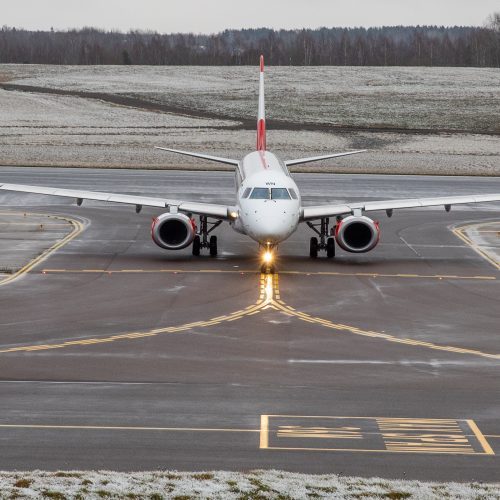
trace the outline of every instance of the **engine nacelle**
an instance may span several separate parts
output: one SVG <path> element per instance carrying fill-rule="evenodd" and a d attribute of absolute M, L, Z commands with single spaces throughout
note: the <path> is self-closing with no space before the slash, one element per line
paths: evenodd
<path fill-rule="evenodd" d="M 172 250 L 179 250 L 185 248 L 191 244 L 196 234 L 196 226 L 193 220 L 181 213 L 164 213 L 154 219 L 152 225 L 152 239 L 157 245 L 165 249 Z"/>
<path fill-rule="evenodd" d="M 337 224 L 335 232 L 336 241 L 341 248 L 352 253 L 363 253 L 371 250 L 379 243 L 380 232 L 378 223 L 365 216 L 355 216 L 351 215 L 344 218 Z"/>

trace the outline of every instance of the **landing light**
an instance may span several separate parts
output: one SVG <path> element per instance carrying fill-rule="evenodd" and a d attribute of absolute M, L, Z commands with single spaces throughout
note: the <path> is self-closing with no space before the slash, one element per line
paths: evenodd
<path fill-rule="evenodd" d="M 273 261 L 273 256 L 272 252 L 268 251 L 267 251 L 263 254 L 263 258 L 264 262 L 269 264 L 270 263 Z"/>

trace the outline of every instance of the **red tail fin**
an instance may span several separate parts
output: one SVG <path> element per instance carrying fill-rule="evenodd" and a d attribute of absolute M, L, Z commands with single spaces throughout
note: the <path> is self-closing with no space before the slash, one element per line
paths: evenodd
<path fill-rule="evenodd" d="M 260 57 L 260 70 L 259 93 L 258 113 L 257 128 L 257 150 L 262 151 L 266 151 L 266 137 L 265 114 L 264 84 L 264 58 L 262 54 Z"/>

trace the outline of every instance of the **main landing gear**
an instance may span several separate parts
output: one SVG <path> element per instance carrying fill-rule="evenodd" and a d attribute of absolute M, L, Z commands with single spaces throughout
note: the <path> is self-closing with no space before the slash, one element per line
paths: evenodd
<path fill-rule="evenodd" d="M 215 222 L 209 222 L 207 216 L 200 216 L 200 226 L 199 233 L 194 237 L 192 245 L 192 254 L 195 256 L 199 256 L 202 248 L 208 248 L 211 257 L 216 257 L 218 249 L 217 246 L 217 236 L 213 235 L 209 238 L 208 236 L 215 228 L 219 226 L 222 222 L 220 219 Z"/>
<path fill-rule="evenodd" d="M 326 251 L 326 256 L 331 259 L 335 257 L 335 240 L 333 237 L 329 237 L 330 233 L 329 228 L 329 218 L 322 218 L 320 223 L 307 222 L 307 224 L 319 237 L 319 241 L 317 237 L 311 237 L 310 242 L 310 258 L 317 258 L 320 250 Z"/>

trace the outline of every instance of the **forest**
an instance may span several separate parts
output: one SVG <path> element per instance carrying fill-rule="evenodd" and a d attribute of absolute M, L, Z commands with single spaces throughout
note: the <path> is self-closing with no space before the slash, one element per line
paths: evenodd
<path fill-rule="evenodd" d="M 466 67 L 500 67 L 500 12 L 490 16 L 489 21 L 482 27 L 401 26 L 373 28 L 328 28 L 291 30 L 255 29 L 227 30 L 213 35 L 191 34 L 160 34 L 155 32 L 133 31 L 126 33 L 88 28 L 64 31 L 32 31 L 4 26 L 0 31 L 0 63 L 75 65 L 253 65 L 263 53 L 268 65 L 319 66 L 443 66 Z"/>

